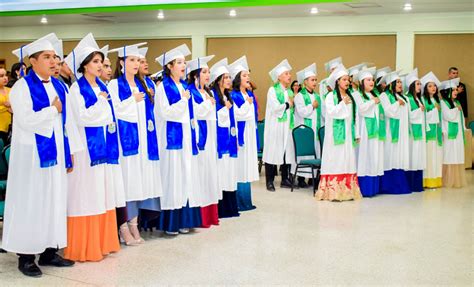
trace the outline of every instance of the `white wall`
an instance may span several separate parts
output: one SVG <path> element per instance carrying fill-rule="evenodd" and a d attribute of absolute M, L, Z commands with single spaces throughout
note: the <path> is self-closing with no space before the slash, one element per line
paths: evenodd
<path fill-rule="evenodd" d="M 63 25 L 46 25 L 26 27 L 7 27 L 0 29 L 0 41 L 8 42 L 35 39 L 51 32 L 56 32 L 59 37 L 65 39 L 80 39 L 87 33 L 92 31 L 97 39 L 111 39 L 176 38 L 191 37 L 193 46 L 193 57 L 205 55 L 206 51 L 206 38 L 212 37 L 285 36 L 292 35 L 297 36 L 393 34 L 397 34 L 397 69 L 402 69 L 406 72 L 413 68 L 414 46 L 414 34 L 469 33 L 474 33 L 474 12 L 466 12 L 464 13 L 408 14 L 360 16 L 321 16 L 294 18 L 240 19 L 198 21 L 165 22 L 117 24 Z"/>

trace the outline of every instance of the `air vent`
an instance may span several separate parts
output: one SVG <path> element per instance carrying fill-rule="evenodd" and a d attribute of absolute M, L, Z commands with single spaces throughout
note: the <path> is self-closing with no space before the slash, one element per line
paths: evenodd
<path fill-rule="evenodd" d="M 354 9 L 367 8 L 377 8 L 382 7 L 382 6 L 376 3 L 366 2 L 351 3 L 353 2 L 349 3 L 345 3 L 343 4 L 349 7 Z"/>

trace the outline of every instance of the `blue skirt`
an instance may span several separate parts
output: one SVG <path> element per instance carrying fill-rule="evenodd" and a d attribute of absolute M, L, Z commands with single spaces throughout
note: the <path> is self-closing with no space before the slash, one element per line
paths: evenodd
<path fill-rule="evenodd" d="M 164 231 L 171 232 L 177 232 L 183 228 L 196 228 L 201 227 L 202 223 L 200 207 L 189 208 L 189 201 L 186 206 L 180 209 L 168 210 L 164 210 L 161 212 L 159 229 Z"/>
<path fill-rule="evenodd" d="M 393 169 L 388 171 L 384 171 L 384 174 L 381 179 L 381 193 L 388 194 L 407 194 L 411 193 L 404 170 L 398 169 Z"/>
<path fill-rule="evenodd" d="M 380 193 L 381 180 L 382 176 L 364 176 L 360 177 L 359 175 L 358 180 L 358 181 L 361 193 L 362 193 L 363 197 L 372 197 L 379 193 Z"/>
<path fill-rule="evenodd" d="M 405 172 L 410 191 L 415 192 L 421 192 L 424 190 L 423 185 L 423 171 L 421 170 L 418 170 L 414 171 L 407 171 Z"/>
<path fill-rule="evenodd" d="M 239 217 L 239 212 L 237 202 L 237 192 L 223 191 L 223 199 L 218 201 L 218 212 L 219 218 Z"/>
<path fill-rule="evenodd" d="M 138 216 L 139 216 L 141 210 L 146 210 L 157 213 L 157 215 L 160 210 L 161 212 L 160 204 L 160 200 L 157 196 L 157 198 L 150 198 L 145 200 L 137 201 L 132 201 L 126 202 L 126 206 L 127 220 L 128 221 Z"/>
<path fill-rule="evenodd" d="M 251 185 L 250 181 L 245 183 L 238 183 L 237 196 L 237 200 L 238 210 L 241 211 L 245 211 L 252 210 L 256 208 L 257 207 L 252 204 L 251 191 Z"/>

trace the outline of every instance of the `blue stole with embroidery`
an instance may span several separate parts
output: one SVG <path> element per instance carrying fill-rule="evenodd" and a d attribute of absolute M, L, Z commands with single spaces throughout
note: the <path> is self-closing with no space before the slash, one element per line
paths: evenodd
<path fill-rule="evenodd" d="M 205 146 L 207 141 L 207 135 L 208 131 L 207 126 L 207 121 L 205 120 L 197 120 L 197 121 L 199 128 L 199 139 L 197 143 L 199 150 L 205 150 Z M 197 104 L 201 104 L 204 100 L 201 94 L 196 87 L 195 84 L 189 84 L 188 88 L 194 100 Z"/>
<path fill-rule="evenodd" d="M 104 127 L 84 127 L 90 159 L 90 165 L 93 166 L 105 163 L 112 164 L 118 164 L 119 153 L 118 140 L 118 135 L 116 131 L 116 121 L 112 101 L 108 98 L 108 102 L 112 112 L 113 122 L 107 126 L 107 132 L 104 136 Z M 94 105 L 99 100 L 86 78 L 84 76 L 77 80 L 80 92 L 84 99 L 86 109 Z M 96 82 L 101 90 L 99 91 L 109 94 L 108 90 L 104 83 L 100 79 L 96 77 Z"/>
<path fill-rule="evenodd" d="M 139 144 L 138 127 L 138 123 L 133 123 L 119 119 L 117 120 L 118 124 L 120 137 L 120 141 L 122 148 L 123 156 L 129 156 L 138 154 Z M 123 101 L 127 99 L 132 96 L 132 92 L 130 87 L 124 75 L 117 78 L 119 100 Z"/>
<path fill-rule="evenodd" d="M 177 122 L 167 121 L 166 124 L 167 141 L 167 145 L 166 149 L 173 150 L 179 150 L 183 148 L 183 128 L 182 123 Z M 165 75 L 162 82 L 168 101 L 170 105 L 177 103 L 181 100 L 181 95 L 177 86 L 169 75 Z M 188 105 L 190 120 L 191 135 L 192 145 L 192 149 L 193 155 L 198 155 L 198 147 L 197 147 L 195 130 L 192 123 L 193 123 L 194 117 L 192 101 L 190 98 L 188 101 Z M 187 86 L 185 82 L 181 80 L 181 83 L 186 90 Z"/>
<path fill-rule="evenodd" d="M 244 134 L 246 125 L 246 121 L 239 121 L 237 122 L 238 132 L 238 140 L 239 146 L 244 146 L 245 142 L 244 141 Z M 239 108 L 246 102 L 240 90 L 234 90 L 231 92 L 231 96 L 234 102 Z M 254 108 L 255 122 L 257 128 L 258 120 L 258 111 L 256 99 L 253 93 L 249 90 L 247 90 L 247 93 L 249 97 L 253 98 Z M 257 150 L 259 150 L 258 131 L 256 128 Z"/>
<path fill-rule="evenodd" d="M 37 112 L 43 109 L 51 106 L 47 92 L 42 82 L 32 69 L 25 78 L 24 77 L 29 89 L 32 102 L 33 110 Z M 57 149 L 54 131 L 51 138 L 49 138 L 36 134 L 35 133 L 36 145 L 40 161 L 40 167 L 45 168 L 55 166 L 57 163 Z M 62 117 L 63 139 L 64 145 L 65 167 L 68 168 L 72 167 L 72 163 L 69 143 L 65 127 L 67 111 L 66 110 L 66 90 L 60 82 L 60 81 L 52 77 L 51 76 L 50 80 L 62 104 L 62 111 L 61 115 Z"/>
<path fill-rule="evenodd" d="M 222 158 L 223 154 L 228 154 L 232 157 L 237 158 L 237 139 L 236 126 L 234 112 L 234 108 L 233 104 L 230 110 L 229 108 L 230 127 L 220 127 L 217 123 L 217 144 L 218 158 Z M 218 111 L 222 108 L 227 109 L 226 106 L 221 104 L 217 97 L 218 94 L 216 90 L 212 91 L 216 97 L 216 113 L 218 118 Z"/>
<path fill-rule="evenodd" d="M 148 96 L 147 97 L 146 90 L 154 89 L 154 85 L 149 78 L 145 77 L 145 82 L 148 87 L 144 87 L 137 77 L 135 77 L 135 82 L 140 92 L 145 93 L 144 103 L 145 101 L 145 115 L 146 119 L 147 139 L 147 144 L 148 160 L 159 160 L 159 156 L 158 143 L 156 128 L 154 112 L 154 104 Z"/>

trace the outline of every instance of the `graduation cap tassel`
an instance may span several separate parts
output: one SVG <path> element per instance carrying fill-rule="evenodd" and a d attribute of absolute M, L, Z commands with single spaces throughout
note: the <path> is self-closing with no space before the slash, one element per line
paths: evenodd
<path fill-rule="evenodd" d="M 76 78 L 77 79 L 78 79 L 76 71 L 77 71 L 76 68 L 76 61 L 75 52 L 73 48 L 72 52 L 73 56 L 72 58 L 73 60 L 73 71 Z"/>
<path fill-rule="evenodd" d="M 23 59 L 23 49 L 25 46 L 26 45 L 22 45 L 20 48 L 20 76 L 23 77 L 24 77 L 23 64 L 24 64 Z"/>
<path fill-rule="evenodd" d="M 123 72 L 125 78 L 126 76 L 125 77 L 126 71 L 126 46 L 123 47 L 124 51 L 124 61 L 123 59 L 124 63 L 123 65 L 124 74 Z"/>
<path fill-rule="evenodd" d="M 201 90 L 200 75 L 200 58 L 198 58 L 198 72 L 199 70 L 198 75 L 198 79 L 197 77 L 198 81 L 198 85 L 200 91 Z"/>

